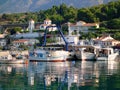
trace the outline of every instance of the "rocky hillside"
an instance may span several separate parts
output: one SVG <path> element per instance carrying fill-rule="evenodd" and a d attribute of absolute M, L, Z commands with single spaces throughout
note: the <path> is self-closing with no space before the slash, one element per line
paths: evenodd
<path fill-rule="evenodd" d="M 72 6 L 71 5 L 78 8 L 85 7 L 93 6 L 96 5 L 110 2 L 111 1 L 117 1 L 115 0 L 0 0 L 0 13 L 9 13 L 22 12 L 37 11 L 41 9 L 47 9 L 53 6 L 54 5 L 61 5 L 59 4 L 64 3 L 68 5 L 68 6 Z"/>

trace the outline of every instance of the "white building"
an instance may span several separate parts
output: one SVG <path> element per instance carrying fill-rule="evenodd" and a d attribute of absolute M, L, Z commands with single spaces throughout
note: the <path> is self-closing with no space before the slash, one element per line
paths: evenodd
<path fill-rule="evenodd" d="M 13 41 L 13 46 L 19 47 L 21 45 L 28 45 L 28 40 L 26 39 L 21 39 Z"/>
<path fill-rule="evenodd" d="M 7 42 L 5 38 L 6 35 L 4 34 L 0 34 L 0 46 L 3 46 L 1 47 L 6 46 Z"/>
<path fill-rule="evenodd" d="M 109 47 L 114 46 L 120 43 L 120 41 L 116 40 L 109 35 L 104 35 L 95 39 L 93 39 L 95 45 L 96 44 L 97 44 L 104 47 Z"/>
<path fill-rule="evenodd" d="M 44 24 L 42 24 L 40 25 L 40 30 L 45 30 L 47 28 L 48 29 L 48 31 L 56 31 L 57 30 L 56 24 L 52 24 L 52 21 L 48 19 L 44 20 Z M 48 27 L 48 26 L 51 26 L 51 27 Z M 48 28 L 47 28 L 48 27 Z"/>
<path fill-rule="evenodd" d="M 29 24 L 28 29 L 30 33 L 32 33 L 35 26 L 35 23 L 33 19 L 32 18 L 29 22 Z"/>
<path fill-rule="evenodd" d="M 69 35 L 71 35 L 76 32 L 77 34 L 78 36 L 79 34 L 79 32 L 88 33 L 89 31 L 89 29 L 95 28 L 99 28 L 99 24 L 97 23 L 87 23 L 83 21 L 79 21 L 75 23 L 69 23 L 68 21 L 68 25 Z"/>
<path fill-rule="evenodd" d="M 16 40 L 12 42 L 13 46 L 18 47 L 22 45 L 29 46 L 31 46 L 37 43 L 38 43 L 40 42 L 36 39 L 20 39 Z"/>
<path fill-rule="evenodd" d="M 73 45 L 77 45 L 79 41 L 79 37 L 74 35 L 70 36 L 65 36 L 66 41 L 70 44 Z M 59 41 L 57 43 L 59 44 L 63 44 L 64 46 L 65 43 L 62 37 L 57 37 L 57 41 Z"/>
<path fill-rule="evenodd" d="M 24 33 L 13 35 L 10 36 L 13 38 L 19 39 L 18 38 L 20 39 L 21 38 L 34 38 L 39 37 L 43 35 L 41 32 L 41 34 L 36 32 L 32 33 Z"/>

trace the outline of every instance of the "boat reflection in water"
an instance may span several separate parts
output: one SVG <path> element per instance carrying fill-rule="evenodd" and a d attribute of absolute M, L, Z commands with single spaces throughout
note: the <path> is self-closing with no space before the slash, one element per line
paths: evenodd
<path fill-rule="evenodd" d="M 37 75 L 37 80 L 38 78 L 43 85 L 45 89 L 46 88 L 51 86 L 51 87 L 57 84 L 58 86 L 58 88 L 68 88 L 65 90 L 71 90 L 72 86 L 73 88 L 75 84 L 77 88 L 78 87 L 89 86 L 94 86 L 99 87 L 100 81 L 100 77 L 105 75 L 106 78 L 106 75 L 112 75 L 116 73 L 117 73 L 119 67 L 118 66 L 119 63 L 115 61 L 109 61 L 111 62 L 105 61 L 99 61 L 95 62 L 87 61 L 83 61 L 81 62 L 55 62 L 57 63 L 49 62 L 45 62 L 40 63 L 40 62 L 36 64 L 30 63 L 34 65 L 30 65 L 29 68 L 28 74 L 29 75 L 28 80 L 30 85 L 34 85 L 33 82 L 35 82 L 35 79 Z M 56 88 L 55 90 L 57 90 Z"/>
<path fill-rule="evenodd" d="M 120 89 L 119 83 L 120 77 L 119 78 L 120 72 L 120 66 L 119 68 L 120 63 L 116 61 L 98 61 L 94 62 L 90 61 L 84 61 L 78 62 L 73 61 L 69 62 L 34 62 L 36 63 L 30 62 L 27 66 L 23 64 L 17 65 L 0 65 L 0 89 L 3 90 L 20 90 L 18 89 L 25 90 L 63 90 L 61 89 L 68 90 L 86 90 L 86 88 L 92 88 L 92 90 L 103 90 L 101 89 L 108 90 L 115 90 Z M 111 83 L 111 79 L 113 83 Z M 7 82 L 6 80 L 7 78 Z"/>
<path fill-rule="evenodd" d="M 15 72 L 13 73 L 21 74 L 25 72 L 26 72 L 27 68 L 28 67 L 24 64 L 0 64 L 0 72 L 5 72 L 3 73 L 9 74 Z"/>
<path fill-rule="evenodd" d="M 70 67 L 69 66 L 69 62 L 36 62 L 34 63 L 30 62 L 28 72 L 28 81 L 30 85 L 34 85 L 34 83 L 33 83 L 35 79 L 36 75 L 38 77 L 37 80 L 38 78 L 43 85 L 44 83 L 46 87 L 47 86 L 51 85 L 52 82 L 57 80 L 60 81 L 64 78 L 64 74 L 65 70 L 68 70 L 66 68 Z"/>

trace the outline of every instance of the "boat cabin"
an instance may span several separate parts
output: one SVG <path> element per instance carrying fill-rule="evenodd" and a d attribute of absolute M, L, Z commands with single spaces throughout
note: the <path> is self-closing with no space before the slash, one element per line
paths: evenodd
<path fill-rule="evenodd" d="M 99 49 L 98 56 L 103 56 L 107 57 L 115 52 L 114 51 L 112 48 L 101 48 L 103 49 Z"/>

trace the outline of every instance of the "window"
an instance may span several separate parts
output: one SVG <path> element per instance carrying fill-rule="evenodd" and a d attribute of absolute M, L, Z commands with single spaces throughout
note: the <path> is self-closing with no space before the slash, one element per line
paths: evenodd
<path fill-rule="evenodd" d="M 43 54 L 42 53 L 38 53 L 38 57 L 43 57 Z"/>
<path fill-rule="evenodd" d="M 44 26 L 41 26 L 41 28 L 44 28 Z"/>
<path fill-rule="evenodd" d="M 7 57 L 4 58 L 7 59 Z"/>

